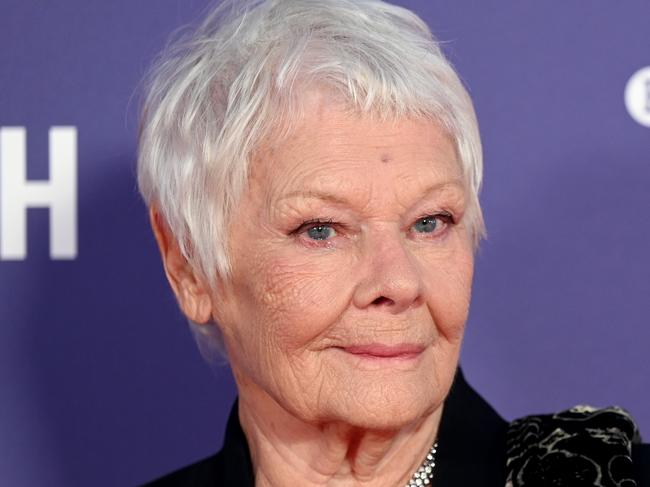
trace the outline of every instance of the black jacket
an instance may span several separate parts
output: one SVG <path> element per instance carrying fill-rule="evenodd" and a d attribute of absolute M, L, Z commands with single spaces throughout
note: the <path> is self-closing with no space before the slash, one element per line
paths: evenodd
<path fill-rule="evenodd" d="M 491 406 L 470 387 L 459 369 L 445 404 L 438 437 L 439 446 L 436 462 L 435 473 L 432 484 L 438 487 L 468 486 L 473 487 L 504 487 L 506 483 L 506 438 L 508 423 L 497 414 Z M 145 487 L 216 487 L 221 486 L 254 487 L 253 470 L 246 439 L 241 428 L 235 403 L 229 418 L 223 447 L 219 453 L 188 466 L 150 483 Z M 634 469 L 638 487 L 650 487 L 650 444 L 634 445 L 633 452 Z"/>

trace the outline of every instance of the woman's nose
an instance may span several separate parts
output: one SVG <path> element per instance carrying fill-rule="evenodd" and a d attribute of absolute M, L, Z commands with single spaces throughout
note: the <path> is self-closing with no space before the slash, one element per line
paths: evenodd
<path fill-rule="evenodd" d="M 406 247 L 404 237 L 399 233 L 389 236 L 384 233 L 368 237 L 363 249 L 363 253 L 353 300 L 355 306 L 360 309 L 373 308 L 380 308 L 395 314 L 402 312 L 412 307 L 418 306 L 422 301 L 422 281 L 418 264 L 414 257 Z"/>

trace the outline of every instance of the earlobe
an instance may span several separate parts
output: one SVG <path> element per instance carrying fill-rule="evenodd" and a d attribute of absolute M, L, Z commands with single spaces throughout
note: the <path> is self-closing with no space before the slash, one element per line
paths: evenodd
<path fill-rule="evenodd" d="M 197 324 L 205 324 L 209 322 L 212 314 L 212 307 L 208 291 L 207 293 L 201 289 L 197 289 L 197 285 L 181 285 L 182 291 L 186 294 L 183 299 L 179 299 L 179 303 L 185 315 Z"/>
<path fill-rule="evenodd" d="M 204 324 L 211 320 L 212 309 L 209 288 L 204 281 L 193 268 L 182 253 L 174 236 L 156 206 L 151 206 L 149 213 L 151 226 L 159 248 L 166 275 L 171 287 L 184 314 L 195 323 Z"/>

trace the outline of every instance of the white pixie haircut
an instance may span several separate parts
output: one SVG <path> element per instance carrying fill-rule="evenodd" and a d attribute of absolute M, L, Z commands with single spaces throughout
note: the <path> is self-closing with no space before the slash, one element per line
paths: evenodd
<path fill-rule="evenodd" d="M 171 44 L 153 68 L 148 83 L 141 123 L 138 165 L 138 185 L 147 204 L 157 208 L 191 266 L 212 287 L 218 275 L 227 278 L 230 272 L 228 241 L 228 221 L 244 189 L 252 156 L 265 140 L 286 137 L 301 119 L 301 95 L 309 89 L 317 89 L 335 104 L 359 113 L 383 119 L 422 118 L 440 123 L 454 142 L 469 195 L 466 222 L 476 249 L 485 232 L 478 196 L 482 178 L 482 152 L 476 116 L 468 94 L 425 23 L 410 10 L 375 0 L 288 0 L 226 1 L 209 14 L 200 26 Z M 214 345 L 220 349 L 218 326 L 203 327 Z M 197 335 L 202 352 L 206 343 Z"/>

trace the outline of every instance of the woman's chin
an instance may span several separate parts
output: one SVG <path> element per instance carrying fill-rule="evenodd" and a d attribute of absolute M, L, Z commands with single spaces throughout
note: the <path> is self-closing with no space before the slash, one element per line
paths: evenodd
<path fill-rule="evenodd" d="M 344 387 L 339 388 L 336 394 L 331 395 L 325 408 L 319 409 L 328 411 L 330 417 L 336 418 L 353 426 L 366 429 L 385 430 L 401 429 L 430 415 L 442 405 L 446 393 L 429 379 L 428 381 L 416 380 L 391 380 L 375 381 L 367 383 L 358 383 L 350 388 Z"/>
<path fill-rule="evenodd" d="M 436 402 L 434 397 L 395 397 L 385 394 L 374 398 L 369 393 L 366 398 L 353 401 L 343 410 L 337 411 L 340 421 L 356 428 L 380 431 L 392 431 L 402 429 L 419 422 L 430 415 L 441 405 L 442 401 Z"/>

